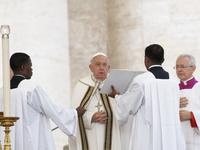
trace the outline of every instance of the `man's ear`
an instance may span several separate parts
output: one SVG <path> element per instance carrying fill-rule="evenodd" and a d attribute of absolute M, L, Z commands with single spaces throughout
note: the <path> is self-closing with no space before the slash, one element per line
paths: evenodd
<path fill-rule="evenodd" d="M 93 72 L 92 69 L 92 65 L 90 63 L 89 67 L 91 72 Z"/>
<path fill-rule="evenodd" d="M 108 65 L 108 71 L 110 69 L 110 65 Z"/>
<path fill-rule="evenodd" d="M 194 72 L 196 70 L 196 66 L 192 66 L 192 71 Z"/>
<path fill-rule="evenodd" d="M 166 60 L 165 59 L 164 57 L 162 63 Z"/>
<path fill-rule="evenodd" d="M 21 71 L 24 71 L 26 68 L 23 64 L 21 67 Z"/>
<path fill-rule="evenodd" d="M 149 63 L 150 61 L 150 59 L 146 56 L 145 55 L 146 62 Z"/>

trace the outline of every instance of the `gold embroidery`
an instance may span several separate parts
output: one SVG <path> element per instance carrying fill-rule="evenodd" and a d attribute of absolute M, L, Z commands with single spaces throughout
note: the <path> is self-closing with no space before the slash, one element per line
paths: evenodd
<path fill-rule="evenodd" d="M 112 146 L 112 133 L 113 119 L 113 115 L 112 110 L 108 96 L 105 94 L 101 94 L 101 98 L 105 108 L 106 113 L 107 113 L 108 118 L 106 122 L 105 136 L 104 147 L 105 150 L 110 150 Z"/>
<path fill-rule="evenodd" d="M 81 116 L 79 119 L 79 128 L 81 137 L 82 149 L 85 150 L 89 150 L 89 147 L 87 137 L 85 128 L 84 124 L 83 119 Z M 93 87 L 89 87 L 81 102 L 80 106 L 85 106 L 87 103 L 90 97 L 90 95 L 91 95 L 94 88 Z"/>
<path fill-rule="evenodd" d="M 101 99 L 104 107 L 107 114 L 108 118 L 105 124 L 105 134 L 104 149 L 106 150 L 110 150 L 112 146 L 112 133 L 113 119 L 113 115 L 112 110 L 108 96 L 105 94 L 100 94 Z M 84 150 L 89 150 L 88 139 L 87 141 L 87 136 L 84 124 L 83 119 L 81 116 L 79 119 L 79 128 L 81 136 L 82 148 Z M 86 93 L 83 98 L 81 102 L 80 106 L 85 106 L 87 103 L 91 95 L 94 88 L 90 86 L 86 92 Z"/>

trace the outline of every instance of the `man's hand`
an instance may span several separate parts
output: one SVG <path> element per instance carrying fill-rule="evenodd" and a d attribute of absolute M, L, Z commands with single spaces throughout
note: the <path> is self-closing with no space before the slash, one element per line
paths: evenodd
<path fill-rule="evenodd" d="M 83 107 L 80 106 L 76 108 L 78 115 L 78 117 L 80 117 L 85 113 L 86 109 Z"/>
<path fill-rule="evenodd" d="M 101 110 L 102 111 L 99 111 L 93 114 L 91 122 L 94 123 L 105 123 L 105 122 L 108 118 L 106 112 Z"/>
<path fill-rule="evenodd" d="M 188 104 L 188 99 L 185 97 L 180 97 L 180 108 L 183 108 L 187 106 Z"/>
<path fill-rule="evenodd" d="M 120 93 L 116 91 L 113 85 L 111 85 L 112 92 L 109 94 L 107 95 L 113 98 L 115 98 L 115 95 L 118 94 L 119 96 Z"/>
<path fill-rule="evenodd" d="M 186 110 L 181 110 L 179 111 L 180 121 L 184 121 L 192 119 L 190 112 Z"/>

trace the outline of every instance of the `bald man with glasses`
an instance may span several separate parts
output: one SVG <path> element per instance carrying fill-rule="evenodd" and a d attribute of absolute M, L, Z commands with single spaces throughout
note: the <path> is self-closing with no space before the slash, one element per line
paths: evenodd
<path fill-rule="evenodd" d="M 176 61 L 176 65 L 175 67 L 177 76 L 180 80 L 180 85 L 179 83 L 180 91 L 180 111 L 179 111 L 181 123 L 183 129 L 186 145 L 186 150 L 199 150 L 200 148 L 200 83 L 194 78 L 193 74 L 196 69 L 196 64 L 195 59 L 192 55 L 184 54 L 178 57 Z"/>

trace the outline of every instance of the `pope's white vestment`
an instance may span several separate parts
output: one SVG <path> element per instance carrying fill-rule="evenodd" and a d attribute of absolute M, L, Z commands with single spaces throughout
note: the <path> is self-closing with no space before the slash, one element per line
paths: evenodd
<path fill-rule="evenodd" d="M 66 134 L 71 137 L 75 139 L 77 128 L 77 121 L 78 123 L 77 114 L 77 110 L 67 109 L 61 106 L 55 105 L 45 92 L 44 92 L 40 86 L 36 85 L 29 80 L 22 80 L 17 88 L 11 90 L 11 116 L 16 117 L 21 117 L 15 124 L 15 126 L 11 127 L 11 134 L 10 132 L 11 140 L 11 148 L 14 150 L 55 150 L 54 139 L 53 141 L 52 130 L 50 124 L 50 119 Z M 1 111 L 3 111 L 2 103 L 3 105 L 2 90 L 1 92 L 0 104 L 1 106 Z M 4 135 L 2 131 L 3 126 L 1 128 L 1 141 L 3 144 Z"/>
<path fill-rule="evenodd" d="M 99 90 L 97 90 L 97 91 L 93 97 L 87 108 L 87 112 L 83 115 L 82 120 L 79 119 L 79 128 L 77 131 L 77 136 L 75 140 L 69 138 L 69 149 L 72 150 L 88 150 L 86 149 L 95 150 L 122 150 L 121 145 L 120 132 L 120 128 L 116 119 L 114 111 L 113 111 L 115 103 L 115 100 L 109 97 L 109 98 L 105 95 L 100 95 Z M 92 75 L 80 80 L 76 85 L 72 96 L 71 104 L 71 108 L 75 108 L 78 106 L 84 104 L 81 102 L 87 101 L 91 95 L 91 93 L 95 85 L 95 81 L 96 79 Z M 101 105 L 100 110 L 106 111 L 108 115 L 108 119 L 106 123 L 102 124 L 98 123 L 91 123 L 91 120 L 94 113 L 98 111 L 97 107 L 96 106 L 99 101 L 100 105 Z M 82 122 L 83 122 L 85 129 L 84 131 L 83 128 Z M 103 81 L 100 86 L 100 89 L 103 85 Z M 103 98 L 105 99 L 104 103 L 102 99 Z M 86 132 L 86 134 L 83 133 Z"/>
<path fill-rule="evenodd" d="M 184 89 L 180 90 L 180 95 L 181 97 L 185 97 L 188 99 L 188 103 L 187 107 L 182 108 L 179 110 L 185 110 L 192 111 L 197 124 L 197 127 L 191 127 L 191 125 L 190 120 L 186 121 L 182 121 L 181 123 L 183 130 L 185 138 L 186 144 L 186 150 L 200 150 L 200 84 L 198 81 L 192 88 L 188 89 Z"/>
<path fill-rule="evenodd" d="M 178 84 L 175 78 L 170 75 L 170 79 L 156 79 L 152 73 L 148 71 L 146 73 L 136 76 L 126 93 L 122 95 L 117 95 L 115 96 L 117 104 L 116 107 L 116 115 L 120 125 L 124 125 L 128 120 L 129 115 L 133 115 L 132 135 L 130 141 L 129 150 L 184 150 L 185 148 L 184 142 L 179 116 L 179 89 Z"/>

